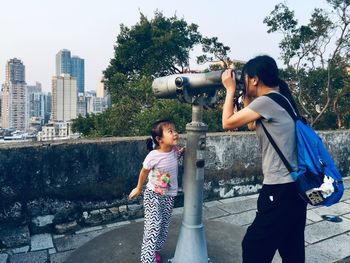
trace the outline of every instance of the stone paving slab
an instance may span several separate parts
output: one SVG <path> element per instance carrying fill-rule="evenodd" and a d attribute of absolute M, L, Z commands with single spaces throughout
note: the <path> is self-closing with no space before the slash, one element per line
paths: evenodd
<path fill-rule="evenodd" d="M 319 222 L 306 226 L 305 231 L 305 241 L 309 243 L 315 243 L 328 238 L 344 233 L 350 231 L 350 220 L 345 218 L 341 218 L 344 220 L 342 222 L 336 223 L 327 221 L 323 221 Z"/>
<path fill-rule="evenodd" d="M 182 215 L 183 213 L 183 207 L 181 207 L 173 209 L 172 215 Z"/>
<path fill-rule="evenodd" d="M 252 199 L 248 196 L 239 196 L 237 197 L 227 198 L 219 200 L 218 200 L 219 202 L 224 204 L 229 203 L 244 201 L 249 200 L 247 199 Z"/>
<path fill-rule="evenodd" d="M 22 246 L 24 247 L 20 247 L 12 249 L 12 253 L 14 254 L 21 253 L 25 253 L 29 251 L 30 247 L 31 246 Z"/>
<path fill-rule="evenodd" d="M 342 201 L 349 200 L 350 198 L 350 191 L 344 191 L 344 193 L 340 201 Z"/>
<path fill-rule="evenodd" d="M 54 240 L 55 247 L 57 248 L 58 252 L 69 251 L 67 250 L 75 249 L 81 246 L 92 239 L 106 232 L 112 230 L 108 228 L 106 228 L 101 230 L 80 234 L 75 234 L 55 239 Z"/>
<path fill-rule="evenodd" d="M 31 238 L 31 251 L 35 251 L 52 248 L 54 247 L 52 238 L 51 234 L 36 234 L 38 235 L 33 235 Z"/>
<path fill-rule="evenodd" d="M 223 203 L 219 201 L 211 201 L 209 202 L 203 203 L 203 207 L 208 208 L 220 205 Z"/>
<path fill-rule="evenodd" d="M 249 210 L 256 210 L 256 206 L 257 200 L 255 199 L 248 199 L 246 200 L 239 201 L 228 203 L 226 203 L 222 205 L 219 205 L 218 207 L 227 212 L 231 214 L 236 214 Z"/>
<path fill-rule="evenodd" d="M 241 214 L 237 214 L 226 216 L 219 218 L 215 219 L 215 221 L 219 221 L 223 222 L 237 225 L 241 226 L 250 225 L 254 219 L 256 214 L 256 211 L 254 210 L 250 210 L 250 211 L 239 213 Z"/>
<path fill-rule="evenodd" d="M 350 255 L 350 235 L 344 234 L 337 236 L 316 244 L 310 245 L 306 247 L 306 262 L 329 263 L 336 262 Z"/>
<path fill-rule="evenodd" d="M 94 231 L 98 230 L 102 230 L 104 228 L 101 226 L 96 226 L 92 227 L 89 227 L 81 229 L 80 230 L 75 232 L 77 234 L 85 233 Z"/>
<path fill-rule="evenodd" d="M 254 194 L 246 196 L 251 199 L 257 199 L 259 195 L 260 194 Z"/>
<path fill-rule="evenodd" d="M 9 260 L 9 263 L 47 263 L 48 261 L 48 255 L 47 251 L 42 250 L 44 251 L 39 251 L 24 253 L 12 255 Z"/>
<path fill-rule="evenodd" d="M 219 208 L 220 207 L 215 206 L 215 207 L 204 208 L 203 211 L 204 220 L 205 219 L 210 219 L 219 217 L 229 215 L 229 213 Z"/>
<path fill-rule="evenodd" d="M 350 204 L 344 202 L 340 202 L 338 203 L 333 205 L 329 207 L 318 207 L 312 210 L 313 211 L 320 215 L 325 215 L 330 214 L 341 215 L 345 214 L 350 213 Z"/>
<path fill-rule="evenodd" d="M 107 226 L 105 227 L 112 228 L 123 226 L 132 223 L 129 221 L 121 221 L 123 222 L 118 222 L 105 225 Z M 88 231 L 83 231 L 86 232 L 90 232 Z"/>
<path fill-rule="evenodd" d="M 66 260 L 74 250 L 69 250 L 71 251 L 62 252 L 50 255 L 50 263 L 64 263 Z M 83 263 L 82 261 L 81 263 Z M 101 263 L 103 263 L 102 261 Z"/>
<path fill-rule="evenodd" d="M 308 219 L 306 219 L 306 225 L 309 225 L 314 223 L 314 222 Z"/>
<path fill-rule="evenodd" d="M 6 263 L 8 258 L 8 255 L 6 254 L 0 254 L 0 263 Z"/>
<path fill-rule="evenodd" d="M 312 209 L 307 211 L 307 220 L 309 220 L 313 222 L 318 222 L 323 220 L 320 214 L 320 211 L 316 209 Z"/>

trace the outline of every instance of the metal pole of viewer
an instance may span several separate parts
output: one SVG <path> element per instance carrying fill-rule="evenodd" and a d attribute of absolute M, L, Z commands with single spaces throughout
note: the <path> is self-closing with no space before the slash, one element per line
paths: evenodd
<path fill-rule="evenodd" d="M 208 128 L 207 125 L 202 122 L 203 106 L 199 103 L 195 104 L 192 104 L 192 122 L 186 125 L 186 149 L 184 163 L 184 176 L 183 180 L 184 198 L 184 210 L 182 223 L 178 239 L 174 258 L 170 261 L 173 263 L 209 263 L 202 216 L 204 179 L 205 150 L 206 146 L 206 132 Z"/>

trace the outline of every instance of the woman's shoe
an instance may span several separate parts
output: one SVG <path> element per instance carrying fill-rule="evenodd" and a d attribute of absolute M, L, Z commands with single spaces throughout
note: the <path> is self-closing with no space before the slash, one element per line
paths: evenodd
<path fill-rule="evenodd" d="M 156 257 L 156 263 L 161 263 L 161 258 L 159 252 L 156 251 L 155 253 Z"/>

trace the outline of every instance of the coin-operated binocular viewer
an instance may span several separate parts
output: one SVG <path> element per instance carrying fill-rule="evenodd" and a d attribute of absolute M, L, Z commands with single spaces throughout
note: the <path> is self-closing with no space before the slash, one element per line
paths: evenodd
<path fill-rule="evenodd" d="M 183 179 L 184 201 L 184 211 L 180 233 L 178 239 L 174 257 L 170 262 L 177 263 L 206 263 L 210 262 L 208 257 L 207 248 L 202 217 L 205 157 L 207 125 L 202 122 L 203 106 L 212 104 L 216 101 L 218 90 L 223 88 L 221 77 L 223 70 L 204 73 L 182 74 L 176 74 L 164 77 L 156 78 L 153 82 L 152 87 L 154 95 L 159 98 L 177 98 L 182 102 L 192 104 L 192 122 L 186 125 L 186 132 L 187 136 L 184 163 L 184 175 Z M 237 86 L 237 94 L 241 93 L 243 90 L 240 74 L 236 71 L 232 71 L 235 75 Z"/>

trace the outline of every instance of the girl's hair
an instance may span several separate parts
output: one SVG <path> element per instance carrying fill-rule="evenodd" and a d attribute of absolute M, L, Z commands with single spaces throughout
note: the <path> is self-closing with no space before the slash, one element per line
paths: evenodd
<path fill-rule="evenodd" d="M 280 93 L 286 97 L 290 102 L 298 115 L 299 113 L 296 103 L 286 82 L 279 78 L 279 73 L 277 65 L 275 61 L 272 57 L 266 55 L 262 55 L 254 58 L 248 61 L 244 66 L 242 72 L 242 76 L 248 75 L 249 78 L 256 76 L 268 87 L 274 87 L 279 86 Z"/>
<path fill-rule="evenodd" d="M 163 130 L 164 126 L 171 125 L 171 124 L 174 125 L 173 121 L 172 121 L 168 119 L 162 119 L 154 122 L 151 127 L 151 138 L 148 138 L 146 141 L 146 145 L 148 150 L 150 151 L 159 147 L 159 143 L 157 139 L 157 137 L 161 138 L 163 135 Z"/>

